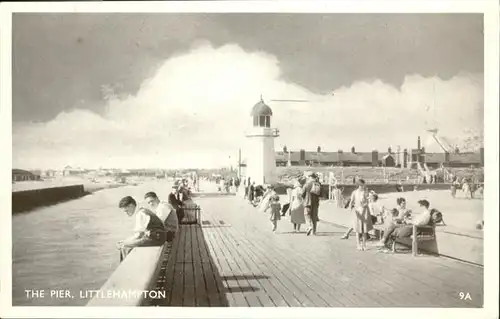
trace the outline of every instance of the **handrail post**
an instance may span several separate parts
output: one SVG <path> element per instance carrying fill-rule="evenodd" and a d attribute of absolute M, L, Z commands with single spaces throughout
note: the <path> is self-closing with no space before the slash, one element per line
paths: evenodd
<path fill-rule="evenodd" d="M 417 256 L 418 246 L 417 234 L 418 230 L 417 225 L 413 225 L 413 229 L 412 244 L 412 254 L 413 256 Z"/>

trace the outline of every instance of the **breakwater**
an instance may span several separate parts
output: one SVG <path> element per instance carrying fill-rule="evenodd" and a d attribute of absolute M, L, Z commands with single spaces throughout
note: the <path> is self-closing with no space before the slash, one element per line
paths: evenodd
<path fill-rule="evenodd" d="M 56 204 L 65 201 L 82 197 L 86 194 L 83 183 L 79 185 L 71 185 L 55 187 L 32 189 L 12 192 L 12 214 L 28 211 L 38 207 L 46 206 Z"/>

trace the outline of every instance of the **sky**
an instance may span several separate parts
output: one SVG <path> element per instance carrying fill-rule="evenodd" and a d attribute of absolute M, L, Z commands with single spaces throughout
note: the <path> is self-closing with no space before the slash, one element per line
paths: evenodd
<path fill-rule="evenodd" d="M 278 14 L 274 13 L 176 14 L 161 13 L 151 14 L 50 14 L 16 13 L 13 18 L 13 166 L 17 168 L 61 168 L 67 165 L 86 167 L 148 168 L 211 167 L 226 166 L 236 161 L 239 147 L 245 156 L 245 128 L 251 125 L 250 111 L 262 94 L 264 100 L 273 110 L 272 126 L 280 129 L 280 136 L 275 141 L 275 149 L 315 150 L 318 145 L 325 151 L 348 150 L 353 146 L 360 151 L 416 147 L 416 139 L 419 134 L 430 152 L 440 150 L 424 130 L 438 127 L 441 135 L 458 143 L 471 134 L 483 134 L 483 80 L 484 48 L 482 15 L 472 14 Z M 306 103 L 277 102 L 273 99 L 300 99 Z"/>

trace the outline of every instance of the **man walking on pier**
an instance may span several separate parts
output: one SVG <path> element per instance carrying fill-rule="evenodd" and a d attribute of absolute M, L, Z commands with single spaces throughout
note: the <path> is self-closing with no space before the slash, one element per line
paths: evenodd
<path fill-rule="evenodd" d="M 302 193 L 302 196 L 304 200 L 304 205 L 306 214 L 306 219 L 309 225 L 307 232 L 308 237 L 311 233 L 316 236 L 317 224 L 319 220 L 318 214 L 321 189 L 321 184 L 319 183 L 317 175 L 313 172 L 304 186 Z"/>
<path fill-rule="evenodd" d="M 175 234 L 178 230 L 178 220 L 176 212 L 173 206 L 166 202 L 159 199 L 156 193 L 152 192 L 149 192 L 145 194 L 144 198 L 150 207 L 164 223 L 167 234 L 166 238 L 167 242 L 171 242 L 175 236 Z"/>

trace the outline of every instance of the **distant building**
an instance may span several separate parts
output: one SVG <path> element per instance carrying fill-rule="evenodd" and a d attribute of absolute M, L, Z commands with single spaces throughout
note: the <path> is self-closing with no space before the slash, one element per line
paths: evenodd
<path fill-rule="evenodd" d="M 483 166 L 481 152 L 477 153 L 469 153 L 449 154 L 448 162 L 445 164 L 449 167 L 481 167 Z"/>
<path fill-rule="evenodd" d="M 25 170 L 17 169 L 12 169 L 12 181 L 34 181 L 41 180 L 41 178 L 40 174 L 35 174 L 31 172 Z"/>
<path fill-rule="evenodd" d="M 66 166 L 63 171 L 63 176 L 70 176 L 81 175 L 85 173 L 85 170 L 80 168 L 74 168 L 70 166 Z"/>
<path fill-rule="evenodd" d="M 382 165 L 386 167 L 395 167 L 396 165 L 394 156 L 391 154 L 387 154 L 382 157 Z"/>
<path fill-rule="evenodd" d="M 57 175 L 57 171 L 51 169 L 47 169 L 49 170 L 46 170 L 42 172 L 41 171 L 41 176 L 46 177 L 55 177 Z"/>
<path fill-rule="evenodd" d="M 425 148 L 421 146 L 420 137 L 418 137 L 416 149 L 411 149 L 405 162 L 407 167 L 413 167 L 415 163 L 427 164 L 428 167 L 433 168 L 437 168 L 442 165 L 446 167 L 484 167 L 484 148 L 480 148 L 478 152 L 470 152 L 460 153 L 458 152 L 454 153 L 447 151 L 443 148 L 443 152 L 426 152 Z"/>
<path fill-rule="evenodd" d="M 292 166 L 349 166 L 372 167 L 396 167 L 398 162 L 402 167 L 415 168 L 417 163 L 426 164 L 431 168 L 437 168 L 443 165 L 447 167 L 484 167 L 484 148 L 480 152 L 472 153 L 460 153 L 456 154 L 444 153 L 427 153 L 424 148 L 418 149 L 418 148 L 396 153 L 392 152 L 379 152 L 376 150 L 369 152 L 356 152 L 354 149 L 349 152 L 344 152 L 340 150 L 336 152 L 322 152 L 299 150 L 301 151 L 289 151 L 290 154 L 280 151 L 275 151 L 276 166 L 287 166 L 289 159 Z M 243 160 L 241 166 L 246 167 L 246 161 Z"/>

